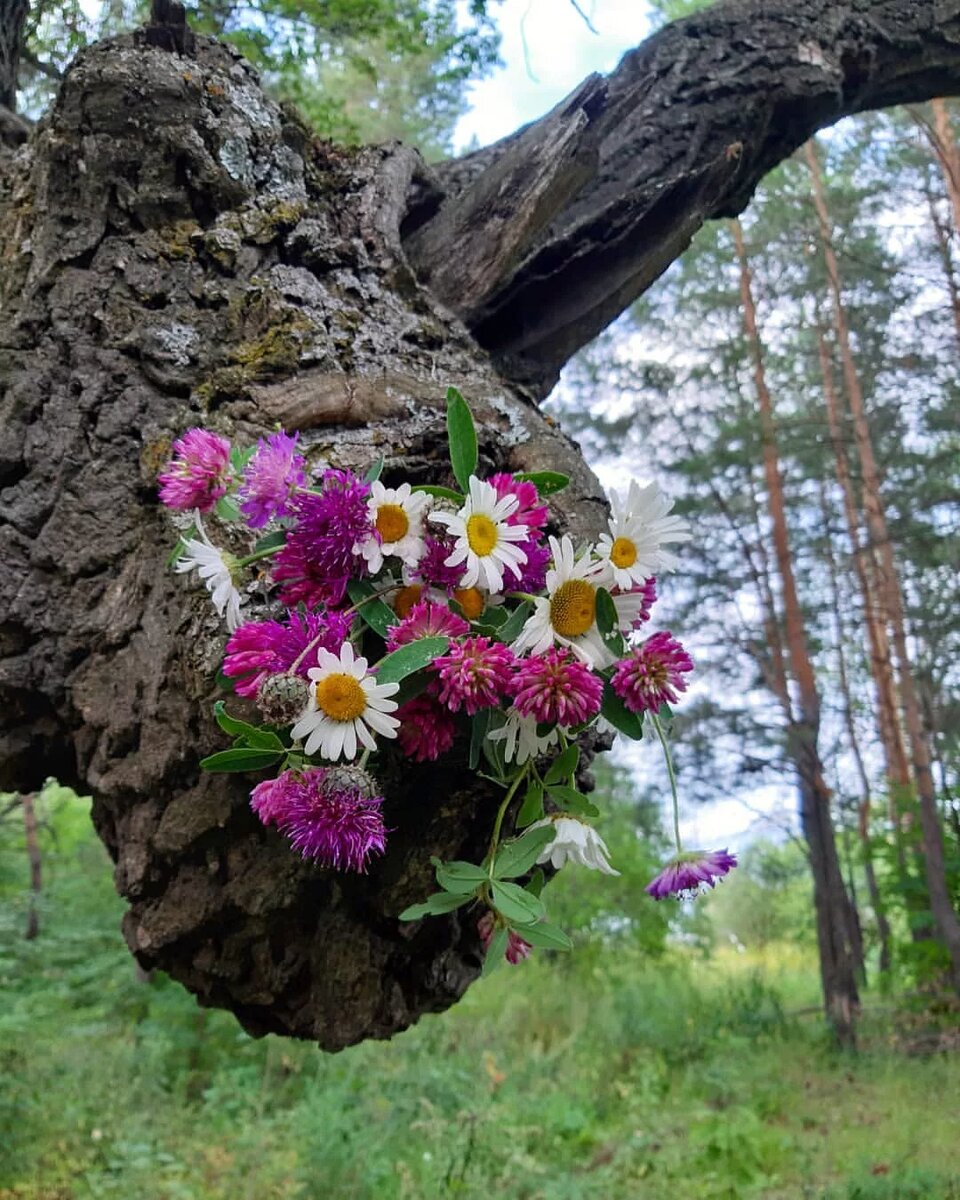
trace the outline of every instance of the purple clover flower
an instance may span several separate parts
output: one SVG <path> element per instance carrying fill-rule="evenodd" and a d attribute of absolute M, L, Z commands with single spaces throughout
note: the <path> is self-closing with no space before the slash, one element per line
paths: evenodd
<path fill-rule="evenodd" d="M 286 771 L 279 778 L 256 785 L 251 795 L 251 804 L 264 824 L 276 824 L 304 858 L 314 859 L 322 866 L 340 870 L 365 871 L 370 856 L 384 853 L 387 833 L 380 810 L 383 801 L 372 778 L 357 767 L 341 768 L 308 768 L 301 771 Z"/>
<path fill-rule="evenodd" d="M 469 623 L 444 605 L 428 601 L 420 601 L 412 607 L 404 619 L 387 630 L 386 647 L 389 652 L 405 644 L 427 637 L 458 637 L 469 632 Z"/>
<path fill-rule="evenodd" d="M 612 596 L 625 595 L 638 596 L 642 597 L 642 606 L 632 623 L 632 629 L 638 629 L 650 618 L 651 610 L 657 599 L 656 578 L 651 576 L 642 583 L 634 587 L 630 591 L 625 593 L 620 589 L 615 588 L 612 592 Z"/>
<path fill-rule="evenodd" d="M 241 696 L 254 698 L 267 676 L 286 672 L 314 639 L 320 637 L 316 645 L 336 654 L 350 633 L 352 618 L 340 613 L 301 613 L 295 611 L 288 613 L 285 622 L 272 621 L 248 622 L 238 628 L 227 641 L 223 670 L 226 676 L 237 679 L 234 690 Z M 318 663 L 315 649 L 306 655 L 297 668 L 297 674 L 306 678 L 309 669 Z"/>
<path fill-rule="evenodd" d="M 534 716 L 537 722 L 572 726 L 588 720 L 600 711 L 603 686 L 602 680 L 565 648 L 551 648 L 542 655 L 529 657 L 520 661 L 512 684 L 515 697 L 515 707 L 523 716 Z"/>
<path fill-rule="evenodd" d="M 191 428 L 173 442 L 173 455 L 158 477 L 160 501 L 166 506 L 177 511 L 198 510 L 202 513 L 209 513 L 228 490 L 231 446 L 227 439 L 203 428 Z"/>
<path fill-rule="evenodd" d="M 281 431 L 259 440 L 256 451 L 243 473 L 243 481 L 239 490 L 240 508 L 251 528 L 262 528 L 271 518 L 289 515 L 293 496 L 305 483 L 305 459 L 296 452 L 298 435 L 290 436 Z"/>
<path fill-rule="evenodd" d="M 511 585 L 511 589 L 531 593 L 538 593 L 545 590 L 547 570 L 552 556 L 549 547 L 541 544 L 535 534 L 526 541 L 519 544 L 519 548 L 527 555 L 527 562 L 522 566 L 519 578 Z"/>
<path fill-rule="evenodd" d="M 680 898 L 693 897 L 705 888 L 713 888 L 717 880 L 728 874 L 737 864 L 737 858 L 725 849 L 716 851 L 691 851 L 678 853 L 651 882 L 645 889 L 653 898 L 659 900 L 672 895 Z"/>
<path fill-rule="evenodd" d="M 482 636 L 466 639 L 450 646 L 447 653 L 435 660 L 434 667 L 439 677 L 439 700 L 454 712 L 464 709 L 471 716 L 481 709 L 498 705 L 502 697 L 508 693 L 516 659 L 509 647 Z"/>
<path fill-rule="evenodd" d="M 514 496 L 518 502 L 516 510 L 506 518 L 506 524 L 527 526 L 531 530 L 542 530 L 549 518 L 549 507 L 542 502 L 535 484 L 528 480 L 517 480 L 514 475 L 507 473 L 499 473 L 492 476 L 489 481 L 496 491 L 498 499 L 508 496 Z"/>
<path fill-rule="evenodd" d="M 668 632 L 658 632 L 646 640 L 641 646 L 633 648 L 627 657 L 616 664 L 611 680 L 613 689 L 630 711 L 637 713 L 644 711 L 657 712 L 663 703 L 675 703 L 679 693 L 686 690 L 685 674 L 693 670 L 693 662 L 680 643 Z"/>
<path fill-rule="evenodd" d="M 398 743 L 403 753 L 418 762 L 435 761 L 452 747 L 456 732 L 456 722 L 449 710 L 445 708 L 431 695 L 421 694 L 401 706 L 394 715 L 402 722 L 397 732 Z"/>
<path fill-rule="evenodd" d="M 508 934 L 508 940 L 504 953 L 504 957 L 509 964 L 515 965 L 529 957 L 532 950 L 532 945 L 511 929 Z M 477 924 L 477 929 L 485 951 L 488 950 L 495 932 L 495 918 L 493 912 L 487 911 Z"/>
<path fill-rule="evenodd" d="M 427 534 L 424 539 L 425 551 L 412 573 L 414 578 L 426 585 L 449 591 L 459 589 L 463 571 L 462 565 L 448 567 L 445 562 L 454 552 L 456 538 L 444 535 Z"/>
<path fill-rule="evenodd" d="M 365 559 L 353 549 L 371 536 L 373 528 L 368 511 L 369 485 L 350 472 L 330 469 L 322 475 L 322 491 L 299 493 L 291 502 L 291 512 L 296 518 L 297 524 L 288 534 L 286 544 L 275 556 L 273 579 L 283 585 L 280 600 L 289 606 L 302 602 L 311 607 L 320 604 L 335 606 L 342 602 L 349 580 L 367 574 Z"/>

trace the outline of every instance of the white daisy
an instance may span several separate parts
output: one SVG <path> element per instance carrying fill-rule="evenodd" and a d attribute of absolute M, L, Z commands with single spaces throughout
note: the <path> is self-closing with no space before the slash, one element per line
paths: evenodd
<path fill-rule="evenodd" d="M 423 521 L 430 503 L 430 496 L 426 493 L 413 492 L 409 483 L 404 483 L 397 489 L 386 488 L 376 480 L 371 487 L 371 495 L 368 501 L 368 514 L 376 532 L 363 542 L 354 546 L 354 552 L 363 555 L 372 575 L 381 569 L 385 557 L 393 555 L 409 566 L 415 566 L 424 553 Z"/>
<path fill-rule="evenodd" d="M 549 862 L 556 870 L 569 861 L 616 877 L 621 873 L 611 867 L 608 859 L 609 851 L 603 839 L 593 827 L 571 817 L 551 816 L 534 823 L 529 828 L 553 826 L 555 830 L 555 839 L 546 845 L 537 860 L 538 866 Z"/>
<path fill-rule="evenodd" d="M 512 647 L 517 654 L 525 653 L 542 654 L 555 643 L 568 647 L 583 661 L 595 669 L 600 669 L 613 663 L 617 659 L 604 644 L 596 620 L 596 594 L 600 582 L 596 575 L 597 565 L 589 551 L 575 561 L 573 545 L 568 536 L 559 541 L 551 536 L 549 540 L 554 564 L 546 573 L 547 597 L 537 599 L 532 613 Z"/>
<path fill-rule="evenodd" d="M 515 761 L 519 765 L 539 756 L 558 743 L 558 728 L 552 728 L 544 737 L 537 734 L 537 719 L 531 715 L 522 715 L 514 708 L 508 712 L 505 724 L 487 734 L 488 739 L 492 741 L 504 741 L 504 760 L 508 763 Z"/>
<path fill-rule="evenodd" d="M 183 538 L 184 554 L 175 564 L 175 571 L 182 573 L 195 569 L 205 584 L 218 615 L 225 618 L 228 630 L 233 633 L 240 623 L 240 613 L 241 597 L 233 582 L 231 564 L 236 565 L 232 556 L 215 548 L 207 537 L 199 513 L 195 511 L 193 520 L 201 539 Z"/>
<path fill-rule="evenodd" d="M 611 493 L 612 518 L 609 523 L 609 532 L 600 537 L 597 549 L 601 564 L 598 568 L 598 578 L 607 586 L 613 584 L 626 591 L 665 570 L 672 570 L 679 562 L 677 556 L 663 548 L 663 544 L 688 541 L 693 536 L 688 523 L 681 517 L 667 515 L 674 504 L 654 482 L 642 488 L 633 480 L 623 500 L 615 491 Z"/>
<path fill-rule="evenodd" d="M 349 760 L 356 756 L 359 742 L 369 750 L 374 750 L 376 745 L 372 730 L 387 738 L 394 738 L 400 722 L 389 714 L 398 708 L 397 702 L 388 698 L 399 690 L 399 683 L 377 684 L 365 658 L 355 658 L 352 643 L 345 641 L 338 656 L 321 647 L 317 652 L 318 666 L 307 671 L 312 687 L 308 707 L 290 733 L 294 739 L 306 739 L 304 750 L 308 756 L 319 751 L 323 758 L 335 760 L 342 756 Z"/>
<path fill-rule="evenodd" d="M 522 565 L 527 561 L 525 552 L 514 543 L 527 541 L 529 531 L 525 524 L 509 525 L 505 521 L 518 507 L 518 498 L 509 494 L 500 499 L 492 485 L 470 475 L 469 494 L 463 507 L 455 514 L 433 513 L 431 519 L 446 525 L 450 533 L 457 539 L 453 552 L 445 561 L 446 567 L 466 564 L 460 587 L 467 589 L 479 586 L 494 593 L 503 591 L 503 577 L 505 568 L 519 579 Z"/>

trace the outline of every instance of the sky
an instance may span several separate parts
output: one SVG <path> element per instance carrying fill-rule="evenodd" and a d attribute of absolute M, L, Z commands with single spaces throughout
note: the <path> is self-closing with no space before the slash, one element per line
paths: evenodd
<path fill-rule="evenodd" d="M 492 9 L 502 34 L 501 55 L 505 66 L 470 89 L 470 109 L 457 126 L 455 144 L 460 151 L 476 141 L 481 145 L 494 141 L 547 112 L 593 71 L 609 73 L 626 51 L 639 43 L 651 32 L 647 6 L 640 0 L 584 0 L 579 6 L 596 32 L 592 32 L 570 0 L 504 0 Z"/>

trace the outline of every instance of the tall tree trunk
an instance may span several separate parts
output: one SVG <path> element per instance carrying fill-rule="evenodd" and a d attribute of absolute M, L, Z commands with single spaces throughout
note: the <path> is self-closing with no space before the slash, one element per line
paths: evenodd
<path fill-rule="evenodd" d="M 762 437 L 764 470 L 777 567 L 782 591 L 785 632 L 790 670 L 799 693 L 799 717 L 788 730 L 790 755 L 796 766 L 801 803 L 801 824 L 808 847 L 813 877 L 821 976 L 826 1013 L 841 1044 L 853 1044 L 855 1039 L 854 1016 L 859 1003 L 856 974 L 856 938 L 851 927 L 849 903 L 840 867 L 830 809 L 830 798 L 818 749 L 820 705 L 793 568 L 772 400 L 767 385 L 748 260 L 740 221 L 732 221 L 732 227 L 739 264 L 744 326 L 752 355 Z"/>
<path fill-rule="evenodd" d="M 30 887 L 27 923 L 24 938 L 31 940 L 37 937 L 39 932 L 39 904 L 42 888 L 42 861 L 39 845 L 34 793 L 24 793 L 21 798 L 24 825 L 25 843 L 30 871 Z"/>
<path fill-rule="evenodd" d="M 923 727 L 908 648 L 903 597 L 881 493 L 879 472 L 873 449 L 872 438 L 848 332 L 838 266 L 832 243 L 832 231 L 824 197 L 822 178 L 815 145 L 811 139 L 804 149 L 811 174 L 813 199 L 821 235 L 847 397 L 853 419 L 855 441 L 861 465 L 864 513 L 877 561 L 878 594 L 882 597 L 891 626 L 901 697 L 919 803 L 926 876 L 933 919 L 949 957 L 951 984 L 960 995 L 960 921 L 953 910 L 946 880 L 943 836 L 930 761 L 929 747 Z"/>
<path fill-rule="evenodd" d="M 878 968 L 881 975 L 889 973 L 892 962 L 892 933 L 883 899 L 876 877 L 870 832 L 870 821 L 872 802 L 871 788 L 857 730 L 845 649 L 847 633 L 844 621 L 838 569 L 832 542 L 830 510 L 825 487 L 821 481 L 819 490 L 821 510 L 824 523 L 823 529 L 825 556 L 830 582 L 830 600 L 836 635 L 836 651 L 838 679 L 844 723 L 860 786 L 857 826 L 862 861 L 871 905 L 875 919 L 880 950 Z"/>
<path fill-rule="evenodd" d="M 960 152 L 954 134 L 947 107 L 942 98 L 935 98 L 930 102 L 934 120 L 934 149 L 942 168 L 944 180 L 953 215 L 955 231 L 960 237 Z"/>
<path fill-rule="evenodd" d="M 884 757 L 891 807 L 891 821 L 897 822 L 896 797 L 906 798 L 912 786 L 910 768 L 903 740 L 898 710 L 898 700 L 886 626 L 885 610 L 877 592 L 874 565 L 869 549 L 862 544 L 857 502 L 850 470 L 833 375 L 833 367 L 823 328 L 818 315 L 816 326 L 818 353 L 830 437 L 851 552 L 851 558 L 858 584 L 867 636 L 871 672 L 876 694 L 878 729 Z"/>
<path fill-rule="evenodd" d="M 943 267 L 945 283 L 950 301 L 958 347 L 960 347 L 960 289 L 951 251 L 950 232 L 937 207 L 937 199 L 929 187 L 925 192 L 939 258 Z"/>

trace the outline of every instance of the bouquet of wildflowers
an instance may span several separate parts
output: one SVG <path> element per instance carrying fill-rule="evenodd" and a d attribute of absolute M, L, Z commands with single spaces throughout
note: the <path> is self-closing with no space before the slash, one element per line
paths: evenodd
<path fill-rule="evenodd" d="M 600 811 L 577 787 L 578 739 L 591 725 L 638 740 L 649 725 L 663 746 L 677 814 L 676 787 L 663 725 L 694 664 L 670 632 L 644 633 L 656 595 L 656 575 L 677 564 L 670 546 L 690 539 L 689 529 L 657 486 L 632 483 L 625 497 L 613 497 L 609 527 L 596 544 L 577 549 L 568 537 L 547 537 L 548 497 L 568 483 L 558 472 L 477 477 L 477 436 L 468 406 L 456 389 L 449 389 L 447 419 L 452 474 L 460 489 L 381 483 L 382 459 L 362 479 L 347 470 L 310 471 L 294 437 L 280 431 L 243 450 L 207 429 L 191 429 L 174 443 L 173 456 L 160 476 L 160 498 L 184 528 L 172 560 L 178 573 L 198 572 L 229 632 L 221 674 L 238 695 L 255 700 L 261 723 L 243 722 L 217 703 L 216 718 L 234 746 L 202 760 L 205 770 L 271 773 L 251 789 L 252 810 L 303 856 L 326 868 L 363 872 L 371 858 L 384 852 L 387 837 L 373 757 L 382 743 L 395 740 L 405 755 L 421 763 L 442 758 L 460 734 L 469 744 L 469 767 L 504 790 L 482 863 L 434 861 L 438 890 L 400 915 L 409 921 L 475 904 L 488 962 L 519 961 L 534 947 L 570 948 L 568 936 L 545 920 L 542 866 L 572 863 L 615 875 L 606 845 L 592 823 Z M 695 891 L 729 872 L 736 860 L 725 852 L 682 852 L 677 833 L 677 854 L 647 889 L 656 898 Z M 212 544 L 203 520 L 212 516 L 235 527 L 249 551 L 240 557 Z M 260 593 L 270 619 L 244 619 L 251 591 Z M 515 834 L 503 837 L 507 814 Z"/>

